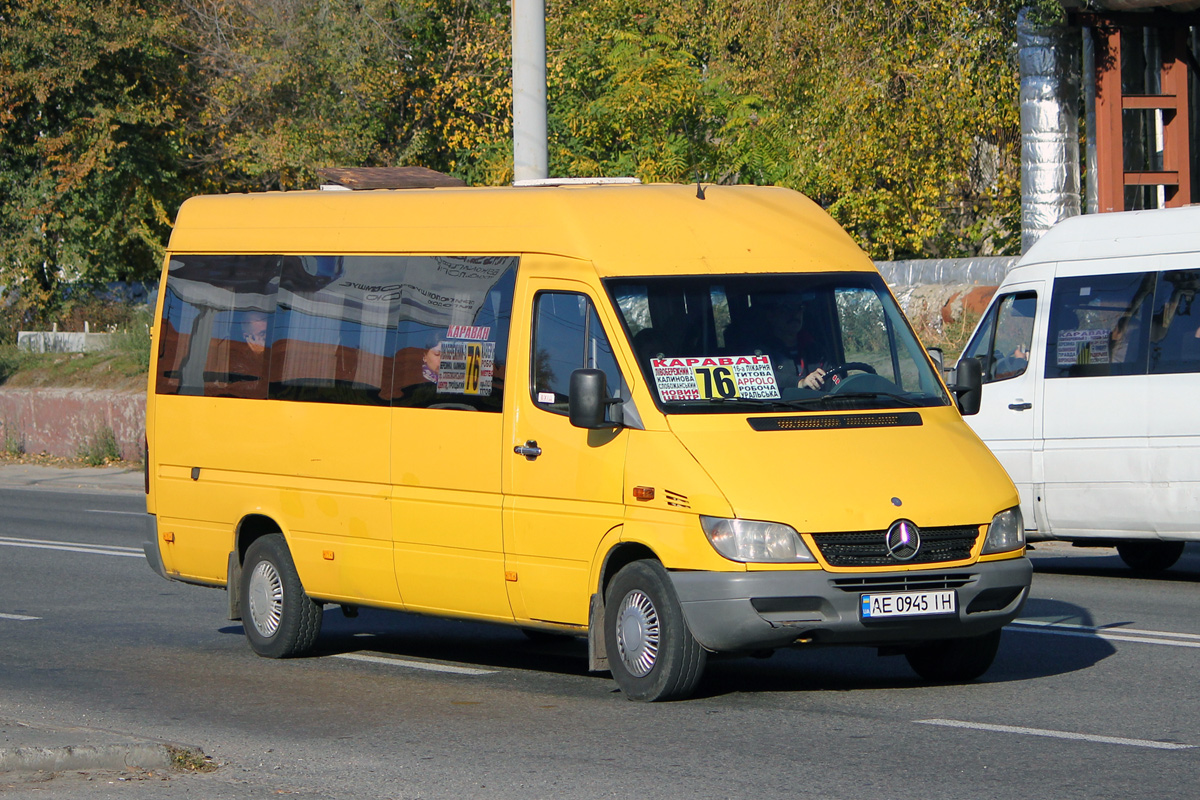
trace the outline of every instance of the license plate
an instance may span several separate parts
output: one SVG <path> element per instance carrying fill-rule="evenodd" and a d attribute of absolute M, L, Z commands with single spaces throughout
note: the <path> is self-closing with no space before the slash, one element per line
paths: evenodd
<path fill-rule="evenodd" d="M 866 619 L 874 619 L 928 615 L 951 614 L 957 611 L 956 591 L 925 591 L 881 594 L 861 594 L 861 618 Z"/>

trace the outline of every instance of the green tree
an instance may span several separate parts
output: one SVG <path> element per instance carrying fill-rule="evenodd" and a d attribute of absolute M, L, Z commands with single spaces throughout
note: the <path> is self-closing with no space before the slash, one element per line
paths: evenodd
<path fill-rule="evenodd" d="M 197 100 L 188 118 L 188 161 L 206 187 L 214 191 L 307 188 L 315 185 L 315 170 L 322 167 L 415 164 L 450 170 L 460 168 L 456 153 L 483 151 L 474 132 L 491 127 L 508 106 L 502 101 L 470 104 L 469 99 L 491 101 L 491 93 L 478 88 L 504 79 L 506 64 L 483 46 L 502 35 L 497 0 L 178 0 L 185 19 L 182 47 L 188 51 L 189 80 Z"/>
<path fill-rule="evenodd" d="M 178 189 L 175 171 L 177 138 L 173 129 L 179 107 L 176 90 L 176 54 L 164 42 L 173 25 L 169 9 L 156 0 L 0 0 L 0 198 L 0 283 L 21 312 L 37 316 L 63 302 L 59 286 L 64 280 L 94 282 L 148 278 L 157 272 Z"/>

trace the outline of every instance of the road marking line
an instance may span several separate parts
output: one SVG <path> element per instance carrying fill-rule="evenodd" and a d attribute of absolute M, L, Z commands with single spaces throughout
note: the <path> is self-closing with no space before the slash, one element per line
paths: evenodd
<path fill-rule="evenodd" d="M 472 675 L 482 675 L 495 674 L 496 670 L 485 670 L 401 659 L 364 655 L 353 653 L 336 654 L 332 657 L 377 664 L 453 674 Z"/>
<path fill-rule="evenodd" d="M 125 557 L 145 558 L 144 553 L 140 548 L 111 545 L 97 545 L 86 543 L 4 537 L 0 536 L 0 546 L 21 547 L 35 549 L 45 549 Z"/>
<path fill-rule="evenodd" d="M 1011 726 L 978 723 L 941 719 L 914 720 L 917 724 L 921 724 L 995 732 L 1010 733 L 1043 737 L 1140 747 L 1153 749 L 1174 750 L 1194 749 L 1196 745 L 1191 745 L 1147 740 L 1084 734 L 1070 732 Z"/>
<path fill-rule="evenodd" d="M 85 509 L 85 513 L 94 513 L 107 514 L 124 515 L 144 517 L 147 516 L 147 512 L 133 512 L 113 510 Z"/>
<path fill-rule="evenodd" d="M 5 619 L 19 621 L 29 621 L 40 620 L 40 617 L 12 614 L 0 613 L 0 619 Z"/>
<path fill-rule="evenodd" d="M 1013 629 L 1019 632 L 1048 634 L 1088 638 L 1098 638 L 1106 640 L 1191 648 L 1200 648 L 1200 635 L 1191 634 L 1105 627 L 1100 628 L 1066 623 L 1054 623 L 1032 620 L 1017 620 L 1012 623 Z"/>

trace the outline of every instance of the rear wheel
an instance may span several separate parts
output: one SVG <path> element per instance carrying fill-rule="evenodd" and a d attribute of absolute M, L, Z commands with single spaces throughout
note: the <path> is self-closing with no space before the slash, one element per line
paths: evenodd
<path fill-rule="evenodd" d="M 256 539 L 247 550 L 240 588 L 244 630 L 252 649 L 262 657 L 283 658 L 301 656 L 311 652 L 320 633 L 322 618 L 321 606 L 309 598 L 303 588 L 285 540 L 281 534 L 269 534 Z"/>
<path fill-rule="evenodd" d="M 1117 544 L 1118 554 L 1127 566 L 1137 571 L 1148 572 L 1160 572 L 1173 566 L 1182 555 L 1184 548 L 1184 542 L 1144 540 L 1142 541 L 1125 541 Z"/>
<path fill-rule="evenodd" d="M 921 677 L 927 680 L 947 683 L 970 682 L 982 676 L 990 667 L 996 655 L 1002 632 L 998 629 L 983 636 L 935 641 L 914 647 L 905 654 L 910 667 Z"/>
<path fill-rule="evenodd" d="M 621 691 L 631 700 L 655 701 L 685 698 L 693 692 L 700 679 L 706 663 L 706 653 L 689 631 L 666 569 L 656 562 L 645 560 L 631 563 L 620 570 L 607 588 L 605 607 L 605 636 L 610 670 Z"/>

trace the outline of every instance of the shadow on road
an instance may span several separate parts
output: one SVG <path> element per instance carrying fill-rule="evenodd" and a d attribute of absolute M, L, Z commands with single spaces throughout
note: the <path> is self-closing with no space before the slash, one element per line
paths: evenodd
<path fill-rule="evenodd" d="M 1122 561 L 1114 548 L 1076 547 L 1064 542 L 1036 542 L 1028 555 L 1037 573 L 1082 576 L 1192 583 L 1200 581 L 1200 543 L 1189 543 L 1177 563 L 1166 571 L 1148 573 L 1133 570 Z"/>
<path fill-rule="evenodd" d="M 428 617 L 363 608 L 358 618 L 346 619 L 336 607 L 326 610 L 316 657 L 353 653 L 463 665 L 473 667 L 524 670 L 549 674 L 610 680 L 608 674 L 587 672 L 587 642 L 581 638 L 529 636 L 511 627 Z M 902 656 L 879 656 L 874 648 L 846 647 L 780 649 L 766 659 L 747 656 L 712 657 L 697 697 L 740 693 L 834 691 L 917 688 L 931 685 L 914 674 Z M 1070 628 L 1038 628 L 1018 624 L 1007 628 L 996 661 L 979 683 L 1001 683 L 1041 678 L 1084 670 L 1116 652 L 1109 642 L 1080 630 L 1094 626 L 1090 613 L 1077 605 L 1053 600 L 1029 600 L 1021 617 Z M 221 633 L 243 635 L 240 624 L 222 628 Z"/>

